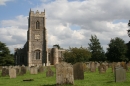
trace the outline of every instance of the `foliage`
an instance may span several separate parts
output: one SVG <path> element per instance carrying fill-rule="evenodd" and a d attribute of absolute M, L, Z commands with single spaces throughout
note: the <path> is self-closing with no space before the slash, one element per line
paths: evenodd
<path fill-rule="evenodd" d="M 111 39 L 109 44 L 107 45 L 110 47 L 107 48 L 106 57 L 107 55 L 107 60 L 112 62 L 115 61 L 113 62 L 121 61 L 125 61 L 129 60 L 125 57 L 127 49 L 126 45 L 123 39 L 122 39 L 118 37 L 114 38 L 116 39 Z"/>
<path fill-rule="evenodd" d="M 53 47 L 57 47 L 59 50 L 61 48 L 59 44 L 55 44 L 54 46 L 53 44 Z"/>
<path fill-rule="evenodd" d="M 83 47 L 78 48 L 74 47 L 76 48 L 69 48 L 64 54 L 64 61 L 69 62 L 67 63 L 72 63 L 73 64 L 77 62 L 84 62 L 88 61 L 91 56 L 91 53 L 86 49 L 88 48 L 81 48 Z"/>
<path fill-rule="evenodd" d="M 91 37 L 90 42 L 92 43 L 88 43 L 89 47 L 88 48 L 92 54 L 91 59 L 89 60 L 94 61 L 105 61 L 106 60 L 105 53 L 103 49 L 100 44 L 99 39 L 98 40 L 96 35 L 93 36 L 92 34 Z"/>
<path fill-rule="evenodd" d="M 130 62 L 130 40 L 129 43 L 125 44 L 127 45 L 127 51 L 126 56 L 129 60 Z"/>
<path fill-rule="evenodd" d="M 9 47 L 6 47 L 5 43 L 0 42 L 0 65 L 13 65 L 14 63 L 14 61 L 13 54 L 10 54 L 10 52 L 8 48 Z"/>

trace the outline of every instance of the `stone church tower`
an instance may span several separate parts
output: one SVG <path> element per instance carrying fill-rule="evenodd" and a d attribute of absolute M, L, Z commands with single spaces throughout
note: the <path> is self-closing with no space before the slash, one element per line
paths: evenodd
<path fill-rule="evenodd" d="M 29 14 L 28 23 L 27 40 L 23 48 L 15 48 L 14 54 L 15 64 L 16 65 L 34 66 L 38 66 L 43 65 L 47 66 L 49 65 L 53 65 L 57 64 L 63 60 L 63 53 L 66 51 L 62 48 L 59 48 L 55 46 L 52 47 L 54 48 L 47 48 L 47 32 L 45 24 L 45 9 L 44 12 L 40 12 L 40 14 L 38 10 L 35 12 L 30 10 Z"/>
<path fill-rule="evenodd" d="M 45 9 L 44 12 L 39 13 L 38 9 L 34 14 L 34 11 L 31 11 L 31 9 L 29 13 L 28 24 L 27 38 L 27 42 L 25 44 L 23 49 L 21 49 L 15 48 L 15 61 L 16 63 L 14 64 L 18 65 L 22 65 L 23 64 L 29 66 L 41 65 L 46 64 L 47 66 L 48 62 L 47 47 L 47 33 L 45 23 Z M 22 56 L 22 60 L 21 58 Z"/>
<path fill-rule="evenodd" d="M 40 13 L 39 14 L 38 9 L 35 14 L 34 12 L 30 10 L 28 22 L 28 29 L 27 34 L 28 50 L 28 64 L 29 66 L 34 65 L 42 65 L 43 63 L 47 63 L 47 39 L 46 33 L 45 20 L 45 11 Z"/>

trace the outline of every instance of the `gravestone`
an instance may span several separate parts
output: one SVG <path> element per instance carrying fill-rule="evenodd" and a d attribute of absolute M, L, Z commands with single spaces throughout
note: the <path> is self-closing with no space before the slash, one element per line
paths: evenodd
<path fill-rule="evenodd" d="M 30 68 L 30 74 L 38 74 L 38 70 L 37 67 L 33 66 L 31 67 Z"/>
<path fill-rule="evenodd" d="M 90 71 L 90 62 L 86 62 L 86 68 L 87 66 L 86 72 L 89 71 Z"/>
<path fill-rule="evenodd" d="M 49 77 L 54 76 L 54 72 L 51 70 L 50 66 L 47 66 L 46 77 Z"/>
<path fill-rule="evenodd" d="M 128 71 L 128 67 L 126 63 L 127 62 L 121 62 L 120 65 L 121 63 L 121 67 L 122 67 L 127 71 Z"/>
<path fill-rule="evenodd" d="M 44 72 L 44 67 L 43 66 L 39 66 L 38 69 L 38 73 L 40 73 Z"/>
<path fill-rule="evenodd" d="M 115 73 L 115 67 L 117 67 L 116 63 L 117 64 L 116 62 L 113 62 L 111 66 L 112 66 L 112 72 Z"/>
<path fill-rule="evenodd" d="M 95 62 L 91 62 L 90 65 L 90 71 L 92 72 L 96 72 L 96 67 Z"/>
<path fill-rule="evenodd" d="M 73 66 L 74 79 L 75 80 L 84 79 L 84 67 L 83 69 L 84 65 L 85 64 L 78 62 L 80 63 L 75 63 Z"/>
<path fill-rule="evenodd" d="M 73 71 L 73 66 L 72 65 L 65 62 L 62 62 L 56 65 L 56 84 L 59 85 L 73 84 L 74 84 L 74 80 Z"/>
<path fill-rule="evenodd" d="M 122 67 L 115 67 L 115 82 L 121 82 L 126 80 L 126 70 Z"/>
<path fill-rule="evenodd" d="M 22 75 L 26 74 L 26 67 L 22 65 L 20 69 L 20 73 L 18 74 Z"/>
<path fill-rule="evenodd" d="M 16 75 L 19 75 L 20 69 L 19 68 L 15 68 L 16 70 Z"/>
<path fill-rule="evenodd" d="M 5 76 L 9 75 L 9 69 L 5 68 L 2 68 L 2 71 L 1 76 Z"/>
<path fill-rule="evenodd" d="M 9 74 L 10 78 L 16 78 L 16 69 L 14 68 L 10 68 L 9 70 Z"/>
<path fill-rule="evenodd" d="M 0 72 L 2 70 L 2 66 L 0 66 Z"/>
<path fill-rule="evenodd" d="M 100 75 L 102 73 L 106 73 L 106 65 L 101 63 L 99 67 L 98 68 Z"/>

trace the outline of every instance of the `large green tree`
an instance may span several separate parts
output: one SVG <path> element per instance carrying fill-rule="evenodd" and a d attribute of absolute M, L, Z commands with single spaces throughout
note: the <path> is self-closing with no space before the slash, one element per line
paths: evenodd
<path fill-rule="evenodd" d="M 129 59 L 125 57 L 127 56 L 125 56 L 127 51 L 127 48 L 125 43 L 124 40 L 118 37 L 115 38 L 110 40 L 110 43 L 108 44 L 107 53 L 106 51 L 107 60 L 113 62 L 122 61 L 126 61 Z"/>
<path fill-rule="evenodd" d="M 14 61 L 13 54 L 10 54 L 10 52 L 8 48 L 4 42 L 3 44 L 0 40 L 0 65 L 3 65 L 1 66 L 5 65 L 9 66 L 7 65 L 13 65 L 14 63 Z"/>
<path fill-rule="evenodd" d="M 96 35 L 93 36 L 92 34 L 91 37 L 90 42 L 92 43 L 88 43 L 89 47 L 88 48 L 90 51 L 92 55 L 90 60 L 93 61 L 105 61 L 106 59 L 105 53 L 102 47 L 101 46 L 100 42 L 99 41 L 99 40 Z"/>
<path fill-rule="evenodd" d="M 89 52 L 87 48 L 83 48 L 83 47 L 78 48 L 74 47 L 76 48 L 70 48 L 67 50 L 66 51 L 64 54 L 64 61 L 69 62 L 67 63 L 72 63 L 73 64 L 77 62 L 84 62 L 89 61 L 90 56 L 91 58 L 91 53 Z"/>

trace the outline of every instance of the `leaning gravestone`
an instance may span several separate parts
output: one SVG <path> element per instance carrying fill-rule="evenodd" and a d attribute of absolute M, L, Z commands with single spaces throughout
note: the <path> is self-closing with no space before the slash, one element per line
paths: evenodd
<path fill-rule="evenodd" d="M 77 63 L 73 65 L 74 78 L 74 80 L 84 79 L 84 67 L 83 69 L 84 65 L 83 63 Z"/>
<path fill-rule="evenodd" d="M 51 70 L 50 66 L 47 66 L 46 77 L 49 77 L 54 76 L 54 72 Z"/>
<path fill-rule="evenodd" d="M 121 82 L 126 80 L 126 70 L 122 67 L 115 67 L 115 82 Z"/>
<path fill-rule="evenodd" d="M 73 66 L 72 65 L 65 62 L 62 62 L 56 65 L 56 84 L 59 85 L 73 84 L 74 84 L 74 80 L 73 71 Z"/>
<path fill-rule="evenodd" d="M 37 67 L 33 66 L 31 67 L 30 68 L 30 74 L 38 74 L 38 70 Z"/>
<path fill-rule="evenodd" d="M 10 68 L 9 70 L 9 74 L 10 78 L 16 78 L 16 69 L 14 68 Z"/>
<path fill-rule="evenodd" d="M 2 68 L 2 71 L 1 76 L 5 76 L 9 75 L 9 69 L 5 68 Z"/>

